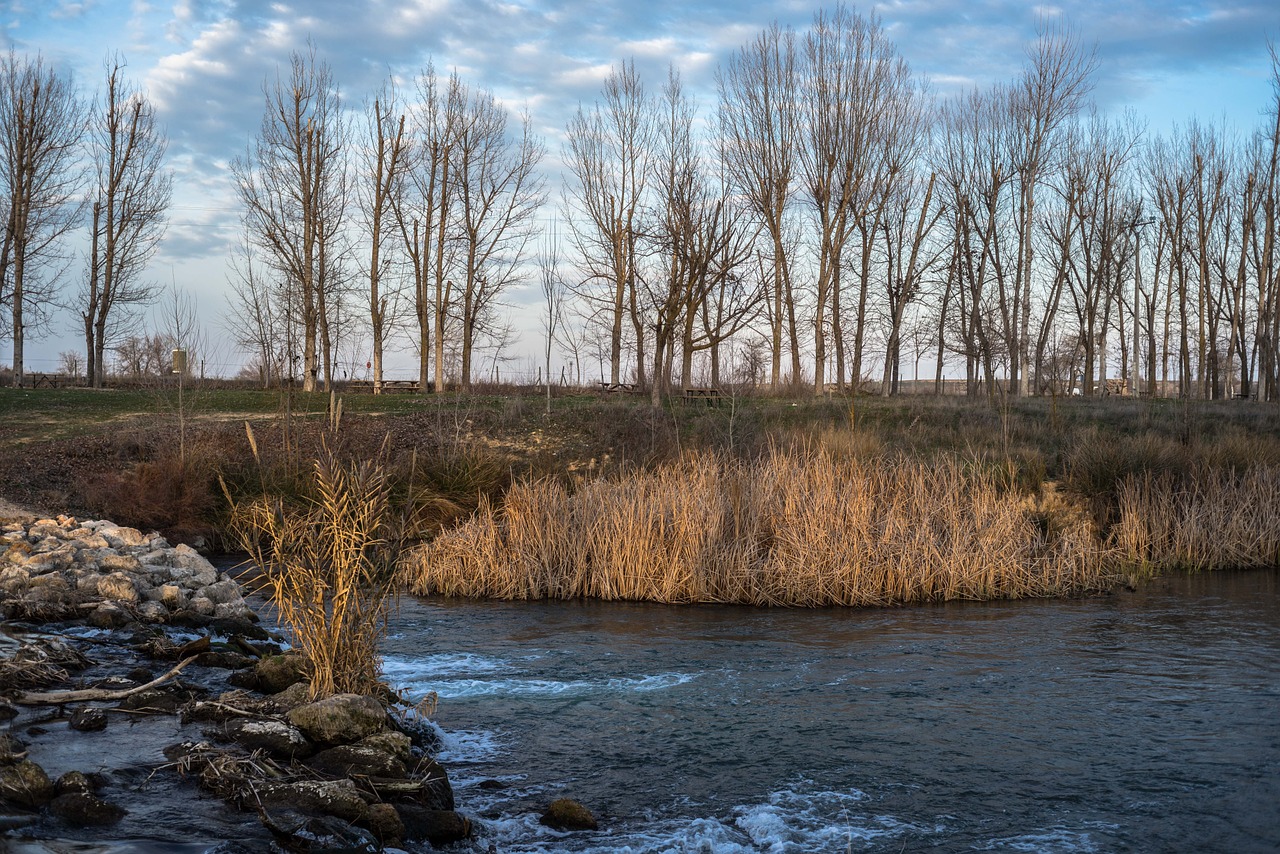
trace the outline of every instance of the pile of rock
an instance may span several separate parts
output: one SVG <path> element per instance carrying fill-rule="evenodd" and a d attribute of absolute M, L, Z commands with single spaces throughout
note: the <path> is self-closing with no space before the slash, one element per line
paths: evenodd
<path fill-rule="evenodd" d="M 201 786 L 235 804 L 258 811 L 263 824 L 288 848 L 312 839 L 311 848 L 359 850 L 419 841 L 442 846 L 470 837 L 471 822 L 455 810 L 454 795 L 444 769 L 425 752 L 431 731 L 405 724 L 373 697 L 345 693 L 308 703 L 305 683 L 299 683 L 259 702 L 235 693 L 194 705 L 185 713 L 188 718 L 211 720 L 215 725 L 204 730 L 211 741 L 173 745 L 164 752 L 177 768 L 196 776 Z M 282 662 L 268 658 L 259 663 L 259 671 L 280 671 Z"/>
<path fill-rule="evenodd" d="M 8 619 L 65 620 L 84 617 L 90 624 L 104 628 L 118 628 L 132 622 L 163 623 L 200 627 L 216 619 L 255 620 L 254 612 L 245 603 L 238 585 L 187 544 L 173 546 L 162 537 L 104 521 L 79 521 L 69 516 L 10 523 L 0 528 L 0 593 Z"/>

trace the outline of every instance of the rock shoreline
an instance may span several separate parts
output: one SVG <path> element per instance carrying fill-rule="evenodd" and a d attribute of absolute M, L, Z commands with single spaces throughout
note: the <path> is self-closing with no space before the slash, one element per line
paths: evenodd
<path fill-rule="evenodd" d="M 152 773 L 172 775 L 242 811 L 253 812 L 278 847 L 300 851 L 376 851 L 410 842 L 449 845 L 472 836 L 471 820 L 457 812 L 447 773 L 431 756 L 438 747 L 436 729 L 393 697 L 339 695 L 310 703 L 301 658 L 286 651 L 261 628 L 238 583 L 190 547 L 104 521 L 83 521 L 61 516 L 0 525 L 0 599 L 9 628 L 7 647 L 0 671 L 0 719 L 9 720 L 0 737 L 0 839 L 47 839 L 61 828 L 108 827 L 120 821 L 131 797 L 111 775 L 97 772 L 89 754 L 84 771 L 71 770 L 53 780 L 45 773 L 37 747 L 26 743 L 56 725 L 88 733 L 115 726 L 115 718 L 140 714 L 171 715 L 201 736 L 169 744 Z M 132 668 L 70 691 L 49 691 L 94 664 L 71 635 L 76 627 L 106 630 L 130 646 Z M 151 662 L 179 663 L 157 680 Z"/>

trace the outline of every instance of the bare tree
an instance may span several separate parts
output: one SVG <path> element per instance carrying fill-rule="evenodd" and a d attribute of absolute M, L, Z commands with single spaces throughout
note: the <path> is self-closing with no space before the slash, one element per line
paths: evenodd
<path fill-rule="evenodd" d="M 522 117 L 519 136 L 509 134 L 507 113 L 489 91 L 474 91 L 458 131 L 452 169 L 457 199 L 457 222 L 460 233 L 459 276 L 462 282 L 460 324 L 460 369 L 463 388 L 471 385 L 473 352 L 479 335 L 485 331 L 499 296 L 521 276 L 525 251 L 533 231 L 535 215 L 545 199 L 543 183 L 537 171 L 545 150 L 540 140 L 533 136 L 529 116 Z"/>
<path fill-rule="evenodd" d="M 794 32 L 774 23 L 741 49 L 716 74 L 720 106 L 721 160 L 735 188 L 745 197 L 762 223 L 771 243 L 769 261 L 771 283 L 768 302 L 771 350 L 771 387 L 777 392 L 782 382 L 781 362 L 785 329 L 791 355 L 791 381 L 798 382 L 801 375 L 801 357 L 787 228 L 798 166 L 800 72 Z"/>
<path fill-rule="evenodd" d="M 813 214 L 818 257 L 814 299 L 814 391 L 824 392 L 829 322 L 833 323 L 839 340 L 840 275 L 847 241 L 858 226 L 873 234 L 878 229 L 866 226 L 868 218 L 879 218 L 889 187 L 919 150 L 921 106 L 910 71 L 875 16 L 862 17 L 840 4 L 831 16 L 819 11 L 804 41 L 801 166 L 807 198 Z M 857 316 L 854 381 L 860 373 L 862 330 L 865 314 L 867 277 L 863 277 Z"/>
<path fill-rule="evenodd" d="M 397 291 L 386 287 L 385 281 L 392 267 L 394 212 L 403 193 L 409 162 L 410 137 L 406 131 L 406 117 L 401 108 L 393 79 L 385 81 L 375 98 L 366 104 L 363 147 L 357 182 L 357 192 L 368 251 L 367 267 L 369 323 L 372 340 L 372 359 L 374 394 L 382 392 L 384 347 L 392 318 Z"/>
<path fill-rule="evenodd" d="M 288 301 L 297 294 L 293 289 L 282 287 L 280 278 L 272 279 L 256 259 L 253 245 L 246 237 L 233 260 L 233 274 L 228 281 L 233 291 L 228 300 L 227 331 L 232 335 L 235 342 L 253 354 L 263 386 L 268 389 L 275 383 L 281 383 L 287 378 L 292 381 L 290 355 L 296 352 L 297 330 L 296 315 Z"/>
<path fill-rule="evenodd" d="M 584 295 L 608 306 L 610 327 L 610 383 L 622 381 L 623 323 L 629 317 L 636 340 L 636 376 L 644 384 L 644 320 L 640 306 L 636 265 L 640 210 L 646 192 L 654 141 L 654 106 L 632 61 L 612 70 L 602 89 L 603 103 L 597 103 L 589 112 L 580 108 L 568 124 L 565 159 L 574 182 L 566 192 L 564 207 L 571 230 L 571 239 L 587 277 Z"/>
<path fill-rule="evenodd" d="M 340 298 L 343 226 L 346 186 L 344 158 L 347 132 L 337 88 L 328 64 L 317 57 L 313 46 L 305 53 L 292 53 L 288 80 L 279 77 L 264 86 L 266 106 L 259 134 L 250 151 L 230 165 L 244 209 L 246 228 L 288 286 L 296 289 L 302 338 L 303 390 L 314 391 L 322 369 L 326 388 L 332 381 L 332 358 L 335 331 L 333 321 Z"/>
<path fill-rule="evenodd" d="M 68 258 L 63 238 L 75 227 L 82 211 L 80 196 L 84 176 L 77 159 L 85 125 L 84 110 L 69 78 L 58 74 L 40 57 L 20 57 L 11 50 L 0 62 L 0 193 L 5 209 L 5 226 L 0 251 L 0 304 L 8 304 L 12 349 L 14 384 L 20 387 L 24 380 L 24 346 L 28 327 L 36 328 L 47 319 L 47 311 Z"/>
<path fill-rule="evenodd" d="M 89 274 L 76 302 L 85 335 L 87 375 L 92 386 L 101 388 L 106 374 L 105 352 L 135 319 L 137 309 L 154 301 L 160 286 L 141 277 L 165 231 L 167 210 L 171 196 L 172 175 L 163 166 L 168 141 L 156 123 L 155 110 L 145 94 L 123 78 L 125 61 L 117 54 L 106 61 L 106 83 L 93 108 L 89 132 L 95 170 Z"/>
<path fill-rule="evenodd" d="M 456 194 L 455 179 L 451 169 L 468 98 L 468 90 L 455 73 L 443 85 L 430 63 L 417 78 L 418 102 L 413 112 L 413 146 L 408 175 L 411 184 L 403 198 L 395 197 L 397 221 L 414 283 L 414 310 L 418 328 L 419 378 L 421 392 L 427 392 L 432 379 L 437 393 L 445 390 L 445 335 L 454 300 L 453 282 L 448 273 L 456 247 L 448 232 L 455 220 L 452 205 Z M 434 360 L 434 376 L 430 369 Z"/>
<path fill-rule="evenodd" d="M 1030 393 L 1030 323 L 1036 190 L 1044 180 L 1061 143 L 1062 131 L 1070 120 L 1082 109 L 1093 85 L 1092 78 L 1097 66 L 1096 48 L 1084 46 L 1075 30 L 1062 21 L 1042 18 L 1037 26 L 1037 38 L 1028 51 L 1028 64 L 1011 93 L 1009 104 L 1013 129 L 1012 153 L 1018 193 L 1016 222 L 1018 243 L 1012 292 L 1005 300 L 1010 321 L 1006 334 L 1011 351 L 1016 354 L 1011 363 L 1013 386 L 1023 395 Z"/>

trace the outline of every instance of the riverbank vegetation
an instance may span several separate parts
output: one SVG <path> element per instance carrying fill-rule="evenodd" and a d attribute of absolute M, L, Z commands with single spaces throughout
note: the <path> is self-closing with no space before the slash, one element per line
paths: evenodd
<path fill-rule="evenodd" d="M 0 427 L 0 479 L 10 500 L 86 514 L 228 546 L 232 515 L 218 479 L 236 502 L 305 503 L 326 434 L 337 465 L 380 458 L 392 501 L 408 513 L 406 525 L 418 547 L 405 563 L 406 580 L 416 591 L 520 598 L 552 596 L 793 604 L 866 604 L 1070 593 L 1170 569 L 1279 565 L 1280 412 L 1253 402 L 1059 398 L 978 400 L 947 397 L 763 397 L 726 391 L 718 406 L 665 404 L 623 395 L 557 394 L 549 416 L 539 391 L 505 388 L 487 394 L 412 396 L 296 396 L 286 412 L 281 396 L 267 392 L 206 392 L 191 415 L 187 457 L 177 456 L 176 415 L 152 402 L 124 411 L 108 391 L 63 408 L 54 389 L 15 403 L 16 390 L 0 390 L 0 405 L 38 419 L 56 411 L 76 420 L 71 436 L 40 439 L 21 426 Z M 339 400 L 346 411 L 341 432 L 331 433 L 326 410 Z M 257 438 L 256 460 L 244 429 L 247 420 Z M 99 398 L 112 414 L 107 421 L 92 409 Z"/>

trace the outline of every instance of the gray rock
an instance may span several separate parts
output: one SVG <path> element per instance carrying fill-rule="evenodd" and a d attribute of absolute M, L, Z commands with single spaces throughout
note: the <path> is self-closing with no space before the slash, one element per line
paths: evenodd
<path fill-rule="evenodd" d="M 197 595 L 189 600 L 188 605 L 188 609 L 200 615 L 207 617 L 213 617 L 216 611 L 216 605 L 205 597 Z"/>
<path fill-rule="evenodd" d="M 249 750 L 263 749 L 274 756 L 288 759 L 310 756 L 314 749 L 299 729 L 282 721 L 269 719 L 233 719 L 226 724 L 225 731 L 227 737 Z"/>
<path fill-rule="evenodd" d="M 352 694 L 339 694 L 319 701 L 294 708 L 288 714 L 289 720 L 311 740 L 321 744 L 351 744 L 386 728 L 386 712 L 378 701 L 370 697 Z"/>
<path fill-rule="evenodd" d="M 103 570 L 136 573 L 142 571 L 142 566 L 138 559 L 132 555 L 115 552 L 109 552 L 98 559 L 99 565 Z"/>
<path fill-rule="evenodd" d="M 201 588 L 198 595 L 201 595 L 218 605 L 229 603 L 242 603 L 242 598 L 239 587 L 235 582 L 229 579 L 213 583 Z"/>
<path fill-rule="evenodd" d="M 155 623 L 164 622 L 169 615 L 169 609 L 161 602 L 152 600 L 144 602 L 136 608 L 136 616 L 141 620 L 150 623 Z"/>
<path fill-rule="evenodd" d="M 267 807 L 286 806 L 306 812 L 330 815 L 349 821 L 361 821 L 368 815 L 368 805 L 359 792 L 354 782 L 348 779 L 328 781 L 304 781 L 289 783 L 267 783 L 255 788 L 262 804 Z"/>
<path fill-rule="evenodd" d="M 137 602 L 140 597 L 137 583 L 132 575 L 118 571 L 100 578 L 97 587 L 97 594 L 104 599 L 130 603 Z"/>
<path fill-rule="evenodd" d="M 123 546 L 138 546 L 147 545 L 152 537 L 143 534 L 135 528 L 112 526 L 104 526 L 97 531 L 115 548 L 119 548 Z"/>

